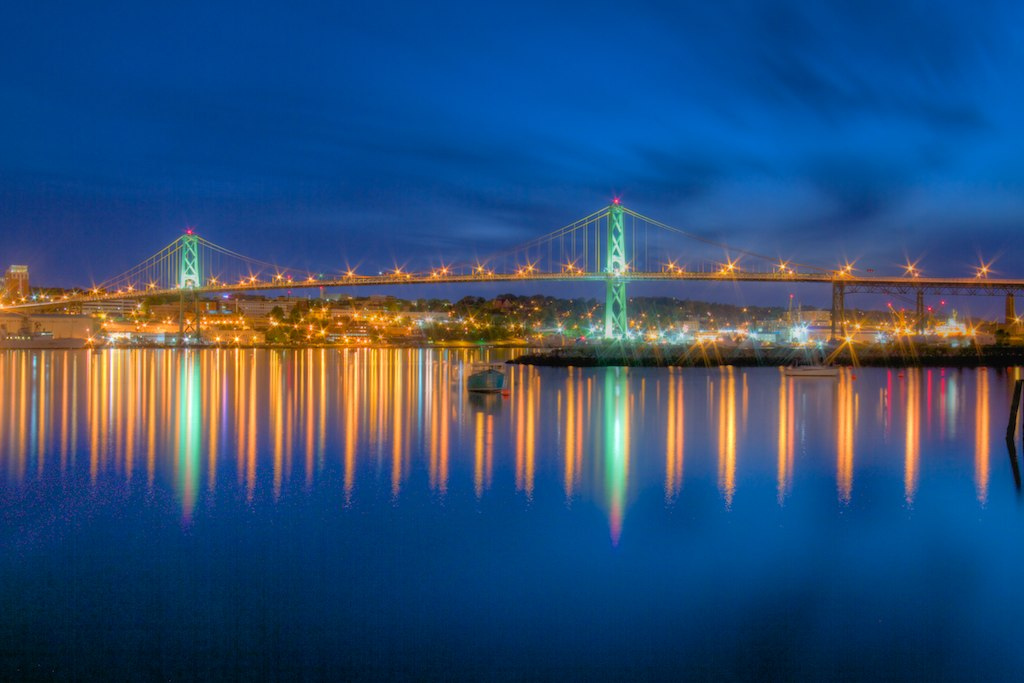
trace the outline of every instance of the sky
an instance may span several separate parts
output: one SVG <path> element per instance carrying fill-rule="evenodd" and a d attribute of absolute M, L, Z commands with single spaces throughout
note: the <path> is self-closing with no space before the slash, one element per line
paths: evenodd
<path fill-rule="evenodd" d="M 825 266 L 849 260 L 881 272 L 917 258 L 925 275 L 967 276 L 982 258 L 1003 276 L 1024 277 L 1024 3 L 871 0 L 584 3 L 378 2 L 270 3 L 246 2 L 19 2 L 6 9 L 0 27 L 0 263 L 29 263 L 34 284 L 80 285 L 119 273 L 175 239 L 187 225 L 217 244 L 288 267 L 328 271 L 356 262 L 368 269 L 497 251 L 536 237 L 605 206 L 614 197 L 643 214 L 719 242 Z"/>

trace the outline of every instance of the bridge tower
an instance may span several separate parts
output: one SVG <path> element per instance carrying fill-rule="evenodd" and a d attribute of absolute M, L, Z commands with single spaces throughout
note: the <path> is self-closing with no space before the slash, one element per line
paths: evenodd
<path fill-rule="evenodd" d="M 605 337 L 621 339 L 626 337 L 628 333 L 626 286 L 625 274 L 627 269 L 626 246 L 623 221 L 623 209 L 617 198 L 609 208 L 607 234 L 606 277 Z"/>
<path fill-rule="evenodd" d="M 179 238 L 180 261 L 178 284 L 179 289 L 192 289 L 201 285 L 200 274 L 200 267 L 198 251 L 198 238 L 189 228 L 184 236 Z"/>
<path fill-rule="evenodd" d="M 179 269 L 177 286 L 179 290 L 179 329 L 178 344 L 182 344 L 187 333 L 192 333 L 197 340 L 200 338 L 200 306 L 198 294 L 195 290 L 202 285 L 198 238 L 190 228 L 179 240 Z M 191 310 L 186 311 L 186 299 Z"/>

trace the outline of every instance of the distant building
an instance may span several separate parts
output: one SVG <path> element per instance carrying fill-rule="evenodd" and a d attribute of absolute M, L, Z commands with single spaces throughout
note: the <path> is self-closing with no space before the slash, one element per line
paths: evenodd
<path fill-rule="evenodd" d="M 29 270 L 27 265 L 10 265 L 6 272 L 4 282 L 4 292 L 6 297 L 11 300 L 18 299 L 29 296 Z"/>
<path fill-rule="evenodd" d="M 831 325 L 819 324 L 814 325 L 807 325 L 803 326 L 804 332 L 806 336 L 806 341 L 811 342 L 824 342 L 828 341 L 833 337 L 832 332 Z"/>
<path fill-rule="evenodd" d="M 681 320 L 681 329 L 683 334 L 694 335 L 698 333 L 701 329 L 701 322 L 699 318 L 694 316 L 690 316 Z"/>
<path fill-rule="evenodd" d="M 431 323 L 437 321 L 445 321 L 449 319 L 448 313 L 444 311 L 406 311 L 399 314 L 404 318 L 408 318 L 411 322 L 424 323 Z"/>
<path fill-rule="evenodd" d="M 113 300 L 109 301 L 102 301 L 88 302 L 81 304 L 81 313 L 87 315 L 94 315 L 103 314 L 109 317 L 123 317 L 137 309 L 139 305 L 137 301 L 131 300 Z"/>
<path fill-rule="evenodd" d="M 800 311 L 798 316 L 800 322 L 805 323 L 810 326 L 822 326 L 831 324 L 831 314 L 830 310 L 809 310 L 805 309 Z"/>
<path fill-rule="evenodd" d="M 280 308 L 285 316 L 289 315 L 294 307 L 305 299 L 280 297 L 275 299 L 258 299 L 240 298 L 236 299 L 236 304 L 238 312 L 247 317 L 252 318 L 267 318 L 274 308 Z"/>

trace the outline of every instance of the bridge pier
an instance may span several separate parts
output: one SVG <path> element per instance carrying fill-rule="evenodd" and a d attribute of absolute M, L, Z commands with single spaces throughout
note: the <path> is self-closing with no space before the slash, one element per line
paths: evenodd
<path fill-rule="evenodd" d="M 830 321 L 831 325 L 830 336 L 830 341 L 834 342 L 838 341 L 837 330 L 841 336 L 845 338 L 846 334 L 845 319 L 845 283 L 841 281 L 833 281 L 832 290 L 832 304 L 830 314 Z"/>
<path fill-rule="evenodd" d="M 191 289 L 181 289 L 179 295 L 179 324 L 178 345 L 184 344 L 185 334 L 192 332 L 197 342 L 201 339 L 201 317 L 200 302 L 198 293 Z M 190 312 L 192 316 L 190 321 L 186 314 L 187 312 L 185 303 L 186 295 L 186 291 L 190 299 L 189 304 Z"/>
<path fill-rule="evenodd" d="M 924 293 L 920 286 L 916 291 L 915 305 L 916 321 L 916 331 L 918 335 L 923 335 L 925 330 L 925 316 Z"/>
<path fill-rule="evenodd" d="M 1015 300 L 1013 292 L 1006 293 L 1005 302 L 1005 314 L 1004 321 L 1006 326 L 1012 329 L 1015 329 L 1018 323 L 1015 308 Z"/>

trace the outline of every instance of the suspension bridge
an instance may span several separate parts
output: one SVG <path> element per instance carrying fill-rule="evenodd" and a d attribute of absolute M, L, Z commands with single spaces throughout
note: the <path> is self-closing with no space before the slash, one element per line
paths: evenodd
<path fill-rule="evenodd" d="M 851 264 L 828 268 L 793 262 L 718 242 L 642 215 L 614 200 L 610 205 L 558 229 L 507 250 L 468 262 L 441 265 L 424 270 L 408 270 L 399 266 L 368 275 L 348 269 L 328 274 L 298 271 L 221 247 L 189 230 L 143 262 L 97 285 L 74 289 L 60 297 L 44 297 L 6 304 L 3 310 L 24 311 L 77 305 L 91 302 L 174 296 L 179 299 L 181 332 L 199 335 L 199 299 L 205 294 L 236 293 L 288 289 L 472 283 L 512 281 L 564 282 L 569 281 L 602 282 L 605 289 L 604 337 L 620 340 L 629 336 L 627 285 L 632 282 L 675 282 L 700 281 L 815 283 L 832 287 L 831 325 L 832 339 L 845 335 L 846 295 L 858 293 L 878 293 L 914 299 L 917 330 L 924 331 L 926 295 L 985 295 L 1006 297 L 1006 324 L 1017 322 L 1013 298 L 1024 291 L 1024 279 L 989 278 L 989 267 L 983 263 L 972 277 L 923 277 L 915 264 L 907 264 L 902 275 L 878 275 L 860 272 Z M 709 249 L 726 257 L 709 258 Z"/>

